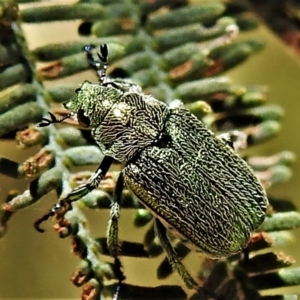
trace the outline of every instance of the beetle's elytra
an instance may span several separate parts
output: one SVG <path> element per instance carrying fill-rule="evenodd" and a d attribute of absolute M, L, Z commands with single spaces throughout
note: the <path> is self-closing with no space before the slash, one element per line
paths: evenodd
<path fill-rule="evenodd" d="M 103 64 L 103 70 L 99 69 L 101 64 L 93 59 L 90 48 L 85 48 L 90 63 L 97 71 L 100 79 L 99 83 L 84 82 L 77 91 L 77 97 L 69 101 L 66 105 L 76 116 L 82 126 L 92 128 L 92 134 L 105 156 L 97 171 L 87 184 L 78 187 L 60 201 L 51 211 L 36 222 L 35 226 L 40 231 L 39 224 L 56 213 L 58 209 L 82 197 L 98 186 L 114 159 L 125 164 L 117 183 L 111 211 L 111 220 L 108 232 L 108 244 L 112 255 L 117 256 L 117 239 L 115 235 L 122 191 L 124 183 L 141 202 L 145 206 L 152 212 L 155 218 L 157 233 L 173 267 L 179 272 L 188 287 L 197 288 L 198 286 L 180 262 L 168 238 L 167 231 L 179 238 L 189 247 L 210 257 L 216 258 L 227 257 L 240 251 L 245 248 L 253 232 L 264 220 L 268 202 L 264 189 L 250 168 L 233 150 L 224 139 L 218 137 L 182 105 L 177 99 L 168 106 L 164 103 L 148 95 L 143 94 L 137 85 L 121 80 L 107 81 L 105 72 L 107 65 L 107 45 L 100 47 L 99 57 Z M 60 121 L 51 116 L 52 121 L 45 119 L 41 126 Z"/>

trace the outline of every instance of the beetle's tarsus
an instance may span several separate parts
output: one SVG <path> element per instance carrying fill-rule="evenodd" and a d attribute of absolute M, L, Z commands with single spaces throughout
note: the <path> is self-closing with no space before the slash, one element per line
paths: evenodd
<path fill-rule="evenodd" d="M 42 228 L 40 226 L 43 222 L 47 220 L 54 215 L 54 212 L 51 210 L 52 211 L 48 211 L 50 212 L 46 214 L 42 217 L 36 220 L 34 224 L 34 228 L 39 232 L 42 233 L 46 231 Z"/>
<path fill-rule="evenodd" d="M 57 210 L 57 215 L 58 219 L 61 219 L 70 208 L 71 204 L 69 200 L 67 199 L 69 198 L 65 198 L 65 199 L 60 200 L 59 204 L 54 207 L 55 208 L 52 208 Z"/>
<path fill-rule="evenodd" d="M 112 299 L 114 300 L 118 300 L 119 294 L 121 289 L 122 283 L 126 278 L 124 275 L 124 274 L 121 269 L 122 267 L 120 260 L 116 257 L 115 258 L 113 267 L 115 275 L 118 279 L 118 284 L 115 292 Z"/>
<path fill-rule="evenodd" d="M 40 227 L 41 223 L 45 221 L 44 220 L 40 218 L 40 220 L 39 218 L 36 222 L 35 220 L 34 227 L 38 232 L 43 233 L 46 231 Z"/>
<path fill-rule="evenodd" d="M 36 220 L 34 224 L 34 228 L 39 232 L 42 233 L 46 231 L 42 228 L 40 226 L 43 222 L 48 220 L 49 218 L 55 216 L 56 214 L 58 220 L 62 218 L 69 209 L 70 207 L 70 201 L 67 200 L 67 198 L 60 200 L 60 202 L 53 207 L 49 212 L 37 220 Z"/>
<path fill-rule="evenodd" d="M 71 205 L 71 201 L 72 202 L 77 200 L 89 192 L 89 189 L 87 189 L 87 185 L 84 185 L 79 187 L 77 191 L 75 190 L 59 201 L 59 203 L 54 205 L 49 212 L 42 217 L 37 220 L 34 224 L 34 228 L 39 232 L 43 233 L 45 230 L 40 227 L 40 226 L 43 222 L 56 215 L 56 219 L 59 220 L 63 218 L 65 214 L 69 209 Z"/>

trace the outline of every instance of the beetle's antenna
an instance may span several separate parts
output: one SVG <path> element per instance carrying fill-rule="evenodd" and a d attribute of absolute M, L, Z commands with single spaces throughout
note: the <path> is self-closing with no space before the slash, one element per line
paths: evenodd
<path fill-rule="evenodd" d="M 44 118 L 42 118 L 42 122 L 38 124 L 38 127 L 45 127 L 51 125 L 49 124 L 60 123 L 67 119 L 72 117 L 75 114 L 72 112 L 68 114 L 64 117 L 60 119 L 57 119 L 55 115 L 50 112 L 48 112 L 50 116 L 50 119 Z"/>
<path fill-rule="evenodd" d="M 95 60 L 92 54 L 92 49 L 96 46 L 92 45 L 88 45 L 84 46 L 84 52 L 86 53 L 88 62 L 96 71 L 99 78 L 100 84 L 102 85 L 105 83 L 106 79 L 106 71 L 108 67 L 107 59 L 108 55 L 108 49 L 106 44 L 102 44 L 104 45 L 100 45 L 100 52 L 96 53 L 99 59 L 98 61 Z M 101 67 L 101 63 L 99 62 L 102 62 L 102 69 Z"/>

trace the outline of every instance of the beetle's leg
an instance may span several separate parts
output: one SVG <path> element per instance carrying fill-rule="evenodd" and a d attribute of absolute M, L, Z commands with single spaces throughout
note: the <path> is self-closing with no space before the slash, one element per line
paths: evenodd
<path fill-rule="evenodd" d="M 247 134 L 244 133 L 244 132 L 236 130 L 226 133 L 222 133 L 216 137 L 223 141 L 233 149 L 233 150 L 237 151 L 241 149 L 245 149 L 247 146 Z"/>
<path fill-rule="evenodd" d="M 107 244 L 109 252 L 113 257 L 117 257 L 119 253 L 118 236 L 118 223 L 120 207 L 121 200 L 124 183 L 123 173 L 121 172 L 117 180 L 116 185 L 115 191 L 111 205 L 110 216 L 110 218 L 107 231 Z"/>
<path fill-rule="evenodd" d="M 44 229 L 40 228 L 41 223 L 45 221 L 51 217 L 58 214 L 63 214 L 70 208 L 71 202 L 76 201 L 89 193 L 89 192 L 98 187 L 99 184 L 107 172 L 113 162 L 113 158 L 109 156 L 105 156 L 100 165 L 96 171 L 87 183 L 79 186 L 73 190 L 66 196 L 60 200 L 58 204 L 57 204 L 46 214 L 42 217 L 37 220 L 34 224 L 35 229 L 40 232 L 44 232 Z"/>
<path fill-rule="evenodd" d="M 243 263 L 245 263 L 245 264 L 249 262 L 249 248 L 247 247 L 245 248 L 244 248 L 242 252 L 243 252 Z"/>
<path fill-rule="evenodd" d="M 114 265 L 115 269 L 114 271 L 119 281 L 116 291 L 113 297 L 113 300 L 117 300 L 121 287 L 122 282 L 125 278 L 125 277 L 121 269 L 121 264 L 118 258 L 119 251 L 118 236 L 118 221 L 120 214 L 120 208 L 122 193 L 124 185 L 124 179 L 122 171 L 117 180 L 116 184 L 115 191 L 111 205 L 110 216 L 107 232 L 107 245 L 109 252 L 115 259 Z"/>
<path fill-rule="evenodd" d="M 113 269 L 115 274 L 118 279 L 118 284 L 115 292 L 113 296 L 112 300 L 118 300 L 119 294 L 121 289 L 122 281 L 126 279 L 126 278 L 123 273 L 121 269 L 122 267 L 120 260 L 116 257 L 114 261 Z"/>
<path fill-rule="evenodd" d="M 167 234 L 166 229 L 162 223 L 156 217 L 155 222 L 157 234 L 161 243 L 161 245 L 166 252 L 168 258 L 171 265 L 179 274 L 188 288 L 193 289 L 199 291 L 199 286 L 194 280 L 181 262 L 168 238 Z"/>

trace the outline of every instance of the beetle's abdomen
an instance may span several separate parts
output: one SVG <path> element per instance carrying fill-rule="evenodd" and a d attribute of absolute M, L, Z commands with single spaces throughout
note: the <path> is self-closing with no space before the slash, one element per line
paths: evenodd
<path fill-rule="evenodd" d="M 166 133 L 170 135 L 171 141 L 165 148 L 153 147 L 146 148 L 134 162 L 127 165 L 123 171 L 126 184 L 141 201 L 174 232 L 178 234 L 187 244 L 212 257 L 226 257 L 238 252 L 245 247 L 252 233 L 264 220 L 267 203 L 267 199 L 263 188 L 253 173 L 244 161 L 231 151 L 223 142 L 218 140 L 208 129 L 186 110 L 180 109 L 170 116 L 166 124 Z"/>

